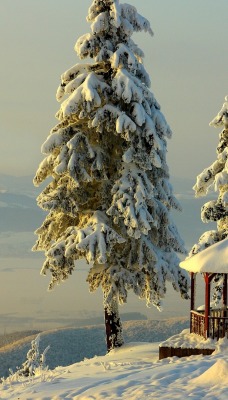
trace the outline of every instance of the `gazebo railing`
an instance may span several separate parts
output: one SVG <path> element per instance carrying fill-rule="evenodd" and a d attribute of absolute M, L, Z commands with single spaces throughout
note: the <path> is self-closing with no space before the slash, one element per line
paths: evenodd
<path fill-rule="evenodd" d="M 218 339 L 223 338 L 226 336 L 228 339 L 228 317 L 221 317 L 209 316 L 209 336 L 210 338 L 220 340 Z"/>
<path fill-rule="evenodd" d="M 209 323 L 207 337 L 218 340 L 221 338 L 226 337 L 228 338 L 228 317 L 227 310 L 220 309 L 216 310 L 211 310 L 211 314 L 209 317 Z M 191 332 L 206 338 L 205 325 L 205 317 L 204 312 L 199 312 L 191 309 L 191 317 L 190 330 Z"/>
<path fill-rule="evenodd" d="M 206 330 L 204 329 L 205 323 L 205 315 L 199 312 L 192 310 L 191 313 L 190 328 L 190 332 L 197 334 L 204 337 L 205 335 L 204 331 Z"/>

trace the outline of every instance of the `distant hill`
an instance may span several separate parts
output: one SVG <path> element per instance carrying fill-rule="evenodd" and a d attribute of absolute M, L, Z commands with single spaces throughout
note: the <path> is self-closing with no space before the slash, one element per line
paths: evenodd
<path fill-rule="evenodd" d="M 33 187 L 32 177 L 15 177 L 3 175 L 0 174 L 0 222 L 1 220 L 0 228 L 0 232 L 33 232 L 43 221 L 45 214 L 36 204 L 36 198 L 40 191 L 40 189 Z"/>
<path fill-rule="evenodd" d="M 31 176 L 19 176 L 19 177 L 7 175 L 0 174 L 0 192 L 7 191 L 5 192 L 12 193 L 23 194 L 30 195 L 34 197 L 37 195 L 35 194 L 39 192 L 39 189 L 35 188 L 33 184 L 33 177 Z"/>
<path fill-rule="evenodd" d="M 50 349 L 47 354 L 47 363 L 52 370 L 57 366 L 64 366 L 69 365 L 87 358 L 106 354 L 106 349 L 103 323 L 102 325 L 82 327 L 83 328 L 73 328 L 57 329 L 41 333 L 40 353 L 50 344 Z M 186 318 L 173 318 L 165 320 L 128 321 L 123 323 L 125 343 L 134 342 L 160 342 L 175 334 L 180 332 L 189 326 L 189 320 Z M 5 377 L 9 375 L 9 367 L 15 371 L 17 366 L 21 366 L 22 362 L 26 360 L 26 355 L 31 346 L 31 342 L 35 337 L 34 332 L 25 331 L 23 336 L 23 331 L 17 334 L 11 335 L 13 342 L 6 345 L 0 348 L 0 377 Z M 6 337 L 0 336 L 0 347 L 1 341 L 6 340 Z"/>

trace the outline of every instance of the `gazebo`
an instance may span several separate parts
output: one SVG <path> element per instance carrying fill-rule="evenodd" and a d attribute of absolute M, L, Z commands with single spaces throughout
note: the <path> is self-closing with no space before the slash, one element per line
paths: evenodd
<path fill-rule="evenodd" d="M 219 339 L 226 336 L 228 339 L 228 319 L 227 296 L 228 257 L 228 238 L 215 244 L 186 260 L 180 263 L 180 267 L 191 273 L 191 282 L 190 325 L 190 332 L 197 334 L 205 338 Z M 222 303 L 221 307 L 215 308 L 211 307 L 210 301 L 211 283 L 216 274 L 223 274 Z M 203 275 L 205 283 L 205 306 L 200 309 L 195 309 L 196 278 L 197 272 Z"/>

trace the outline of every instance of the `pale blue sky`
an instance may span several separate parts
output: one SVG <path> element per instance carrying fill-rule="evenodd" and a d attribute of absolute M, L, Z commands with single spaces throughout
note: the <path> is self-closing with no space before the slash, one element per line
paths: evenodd
<path fill-rule="evenodd" d="M 131 4 L 137 7 L 138 11 L 149 19 L 155 34 L 153 38 L 143 33 L 135 36 L 135 40 L 145 52 L 145 65 L 151 77 L 152 85 L 151 89 L 160 103 L 164 114 L 174 133 L 173 139 L 168 143 L 168 159 L 171 175 L 194 177 L 215 159 L 215 152 L 219 131 L 207 125 L 220 108 L 227 92 L 227 69 L 228 63 L 227 40 L 227 28 L 228 0 L 128 0 Z M 75 42 L 79 36 L 89 31 L 90 27 L 85 18 L 92 0 L 0 0 L 0 45 L 1 51 L 0 74 L 1 79 L 0 102 L 0 133 L 1 141 L 0 174 L 33 175 L 41 159 L 40 148 L 48 133 L 56 122 L 54 115 L 58 108 L 55 96 L 61 73 L 79 61 L 73 49 Z"/>

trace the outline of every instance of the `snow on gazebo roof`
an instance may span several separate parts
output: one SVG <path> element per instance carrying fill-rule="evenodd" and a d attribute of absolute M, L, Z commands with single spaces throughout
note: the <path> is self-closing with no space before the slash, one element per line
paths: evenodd
<path fill-rule="evenodd" d="M 197 273 L 201 273 L 205 272 L 212 273 L 228 273 L 228 238 L 224 239 L 224 240 L 217 243 L 198 253 L 190 258 L 180 263 L 180 267 L 190 272 Z"/>

